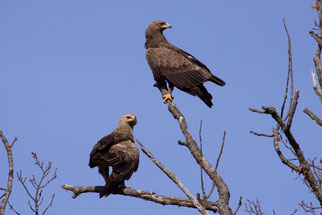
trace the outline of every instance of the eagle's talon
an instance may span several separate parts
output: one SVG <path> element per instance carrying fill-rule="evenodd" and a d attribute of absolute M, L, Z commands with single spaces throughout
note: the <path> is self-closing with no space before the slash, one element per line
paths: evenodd
<path fill-rule="evenodd" d="M 167 94 L 162 96 L 163 100 L 163 103 L 167 103 L 165 102 L 169 99 L 171 102 L 174 98 L 171 94 Z"/>

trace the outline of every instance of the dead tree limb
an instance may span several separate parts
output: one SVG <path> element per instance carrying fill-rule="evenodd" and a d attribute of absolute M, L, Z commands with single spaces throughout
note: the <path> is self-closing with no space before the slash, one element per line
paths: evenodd
<path fill-rule="evenodd" d="M 286 162 L 281 161 L 288 166 L 293 169 L 296 169 L 298 172 L 303 174 L 304 178 L 304 180 L 308 182 L 313 192 L 316 196 L 320 203 L 321 206 L 322 204 L 322 191 L 321 186 L 319 186 L 318 180 L 315 178 L 313 173 L 311 169 L 310 170 L 310 165 L 308 161 L 306 159 L 303 152 L 300 148 L 299 144 L 298 144 L 289 128 L 282 119 L 277 113 L 274 107 L 267 107 L 263 106 L 262 108 L 265 112 L 266 114 L 270 114 L 273 118 L 278 124 L 287 138 L 294 151 L 295 152 L 300 164 L 298 168 L 292 165 L 291 165 L 290 161 Z M 290 117 L 289 120 L 293 120 Z M 281 160 L 283 159 L 280 156 Z"/>
<path fill-rule="evenodd" d="M 317 10 L 319 20 L 319 24 L 316 24 L 319 29 L 319 32 L 317 33 L 312 30 L 308 33 L 316 40 L 317 44 L 317 49 L 314 57 L 313 60 L 315 64 L 315 69 L 319 80 L 317 81 L 315 72 L 312 70 L 310 71 L 312 78 L 313 84 L 313 88 L 316 94 L 320 100 L 321 103 L 322 101 L 322 89 L 321 91 L 322 85 L 322 71 L 321 58 L 322 38 L 322 4 L 321 0 L 316 0 L 316 2 L 313 8 Z M 322 126 L 322 120 L 311 111 L 307 108 L 306 107 L 303 111 L 313 120 L 319 125 Z M 319 81 L 320 88 L 318 85 L 318 81 Z"/>
<path fill-rule="evenodd" d="M 184 116 L 178 109 L 173 101 L 167 100 L 167 105 L 169 111 L 172 115 L 178 122 L 181 130 L 185 138 L 185 142 L 178 141 L 179 144 L 187 147 L 198 164 L 202 167 L 209 177 L 215 184 L 219 195 L 218 204 L 218 210 L 219 214 L 231 215 L 233 214 L 231 209 L 229 206 L 230 193 L 227 185 L 215 169 L 210 163 L 203 155 L 195 140 L 192 137 L 189 130 L 188 131 L 188 126 Z M 168 94 L 167 90 L 166 90 L 157 84 L 153 85 L 158 88 L 161 92 L 162 96 Z"/>
<path fill-rule="evenodd" d="M 113 194 L 118 195 L 128 196 L 142 199 L 147 201 L 151 201 L 159 204 L 166 205 L 172 205 L 192 208 L 196 208 L 192 202 L 191 200 L 182 198 L 164 196 L 156 194 L 154 191 L 147 191 L 139 190 L 128 188 L 123 188 L 125 189 L 120 189 L 113 193 Z M 72 198 L 75 198 L 74 199 L 79 195 L 83 193 L 91 192 L 98 193 L 103 189 L 103 186 L 73 186 L 65 184 L 61 186 L 63 189 L 68 190 L 73 192 L 73 194 Z M 213 212 L 217 212 L 217 204 L 218 203 L 209 201 L 204 205 L 206 209 Z"/>
<path fill-rule="evenodd" d="M 274 148 L 283 164 L 303 175 L 303 181 L 307 184 L 310 189 L 316 196 L 321 206 L 322 206 L 322 189 L 319 182 L 321 178 L 315 175 L 311 168 L 310 164 L 306 158 L 298 143 L 293 135 L 291 131 L 291 127 L 293 120 L 294 115 L 296 110 L 299 98 L 299 92 L 300 91 L 296 90 L 293 98 L 293 90 L 290 91 L 291 96 L 287 115 L 283 118 L 283 114 L 287 97 L 285 94 L 281 110 L 281 114 L 277 114 L 275 107 L 262 106 L 262 111 L 254 108 L 250 108 L 251 111 L 262 114 L 270 114 L 277 123 L 276 127 L 273 130 L 273 134 L 274 140 L 273 142 Z M 291 160 L 286 158 L 281 151 L 279 147 L 278 142 L 282 141 L 280 131 L 285 135 L 291 147 L 285 147 L 288 149 L 295 155 L 299 163 L 298 167 Z M 286 88 L 286 93 L 287 95 L 290 80 L 292 88 L 293 84 L 293 71 L 291 65 L 292 65 L 291 44 L 290 46 L 291 41 L 285 24 L 285 20 L 283 20 L 288 39 L 289 66 L 288 70 L 288 74 Z M 315 60 L 317 66 L 320 61 Z M 321 51 L 319 48 L 319 52 Z"/>
<path fill-rule="evenodd" d="M 313 31 L 310 31 L 309 33 L 316 41 L 318 45 L 317 44 L 317 48 L 314 59 L 313 59 L 318 77 L 320 87 L 322 88 L 322 74 L 321 57 L 320 59 L 322 43 L 321 41 L 322 37 L 322 4 L 321 0 L 316 0 L 315 8 L 317 11 L 319 19 L 319 23 L 317 27 L 319 28 L 319 30 L 318 34 Z"/>
<path fill-rule="evenodd" d="M 192 155 L 199 165 L 201 165 L 204 170 L 210 178 L 215 183 L 219 195 L 218 204 L 218 210 L 219 214 L 232 214 L 232 210 L 229 206 L 230 193 L 228 187 L 224 181 L 207 159 L 203 156 L 195 141 L 192 137 L 188 129 L 187 122 L 182 114 L 177 108 L 174 103 L 168 100 L 167 102 L 169 111 L 178 122 L 181 130 L 185 137 L 185 142 L 179 141 L 179 144 L 187 147 L 190 151 Z"/>
<path fill-rule="evenodd" d="M 8 161 L 9 165 L 9 173 L 8 177 L 7 188 L 5 189 L 5 193 L 3 197 L 2 198 L 0 209 L 0 215 L 4 215 L 5 209 L 11 193 L 12 192 L 13 178 L 14 177 L 13 174 L 14 169 L 13 165 L 13 161 L 12 148 L 14 144 L 17 140 L 17 138 L 14 139 L 11 145 L 10 145 L 8 141 L 4 135 L 1 129 L 0 130 L 0 136 L 7 152 Z"/>

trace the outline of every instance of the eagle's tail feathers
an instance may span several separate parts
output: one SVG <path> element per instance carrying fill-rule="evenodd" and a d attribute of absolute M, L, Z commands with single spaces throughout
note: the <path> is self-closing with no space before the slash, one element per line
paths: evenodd
<path fill-rule="evenodd" d="M 192 95 L 193 94 L 197 96 L 210 108 L 214 105 L 213 104 L 211 100 L 212 100 L 212 96 L 203 85 L 198 85 L 200 86 L 192 87 L 190 89 L 192 93 L 193 91 Z"/>
<path fill-rule="evenodd" d="M 225 82 L 216 76 L 212 74 L 211 75 L 211 76 L 209 80 L 214 83 L 220 86 L 224 86 L 225 84 Z"/>

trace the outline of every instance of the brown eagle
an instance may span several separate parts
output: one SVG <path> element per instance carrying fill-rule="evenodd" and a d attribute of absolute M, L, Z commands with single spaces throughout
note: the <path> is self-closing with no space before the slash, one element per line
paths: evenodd
<path fill-rule="evenodd" d="M 163 96 L 163 103 L 168 99 L 172 100 L 173 98 L 172 93 L 174 86 L 185 92 L 198 97 L 209 107 L 213 105 L 212 101 L 212 96 L 203 85 L 204 82 L 209 81 L 221 86 L 225 85 L 225 82 L 211 73 L 209 69 L 202 63 L 193 56 L 169 43 L 163 34 L 163 30 L 167 28 L 171 28 L 171 25 L 163 21 L 156 21 L 149 25 L 145 32 L 146 40 L 145 44 L 146 50 L 146 58 L 151 69 L 155 80 L 158 87 L 162 89 L 168 90 L 168 94 Z M 166 81 L 168 82 L 169 90 L 167 89 Z"/>
<path fill-rule="evenodd" d="M 104 137 L 97 142 L 93 148 L 90 154 L 89 167 L 93 168 L 97 166 L 100 174 L 104 177 L 106 183 L 103 189 L 100 193 L 100 197 L 107 196 L 118 189 L 120 186 L 124 186 L 124 181 L 129 179 L 133 173 L 137 171 L 139 163 L 139 149 L 135 143 L 133 135 L 133 127 L 137 122 L 136 116 L 133 114 L 127 114 L 122 116 L 118 125 L 116 129 L 110 134 Z M 109 176 L 109 167 L 112 167 L 112 172 Z"/>

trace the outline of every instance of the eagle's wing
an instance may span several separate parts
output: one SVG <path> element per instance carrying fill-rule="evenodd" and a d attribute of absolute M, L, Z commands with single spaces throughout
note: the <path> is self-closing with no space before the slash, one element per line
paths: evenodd
<path fill-rule="evenodd" d="M 89 166 L 92 168 L 98 165 L 101 161 L 101 154 L 109 149 L 114 142 L 115 136 L 115 135 L 116 134 L 112 133 L 106 136 L 105 136 L 95 144 L 90 154 L 90 157 Z"/>
<path fill-rule="evenodd" d="M 110 148 L 109 153 L 110 154 L 107 158 L 106 154 L 103 155 L 105 161 L 110 164 L 113 168 L 113 172 L 117 173 L 118 176 L 119 174 L 122 178 L 129 179 L 132 174 L 136 171 L 138 167 L 139 157 L 139 150 L 137 146 L 131 140 L 127 140 L 114 145 Z"/>
<path fill-rule="evenodd" d="M 100 193 L 100 197 L 104 196 L 108 196 L 111 192 L 115 191 L 124 181 L 129 179 L 133 173 L 138 169 L 139 159 L 139 150 L 137 146 L 130 140 L 125 140 L 127 141 L 122 141 L 118 143 L 111 146 L 108 151 L 106 151 L 99 153 L 100 158 L 101 162 L 99 165 L 99 169 L 104 169 L 109 167 L 107 166 L 112 166 L 113 170 L 112 174 L 106 179 L 106 184 L 103 189 Z"/>
<path fill-rule="evenodd" d="M 165 79 L 172 83 L 177 87 L 182 89 L 200 85 L 201 84 L 210 79 L 212 74 L 210 72 L 202 63 L 192 56 L 185 52 L 179 49 L 177 50 L 164 47 L 160 47 L 158 48 L 148 48 L 146 52 L 146 57 L 149 65 L 153 73 L 156 80 L 161 79 Z"/>

